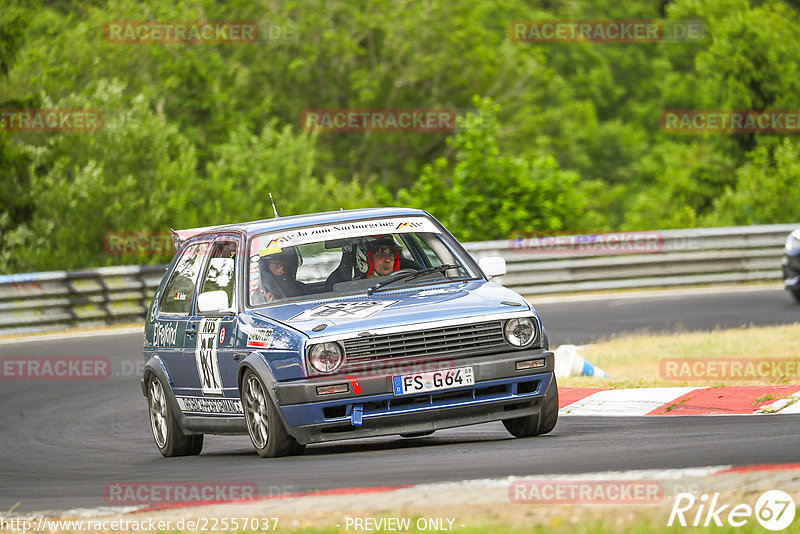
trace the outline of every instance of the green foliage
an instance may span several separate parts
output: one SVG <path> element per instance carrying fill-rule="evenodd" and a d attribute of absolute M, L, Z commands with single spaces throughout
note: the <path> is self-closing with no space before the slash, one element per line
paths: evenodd
<path fill-rule="evenodd" d="M 35 201 L 30 194 L 26 171 L 30 161 L 24 151 L 9 142 L 9 136 L 0 130 L 0 270 L 14 261 L 14 238 L 10 231 L 22 221 L 29 219 Z M 7 2 L 0 13 L 0 81 L 6 78 L 24 42 L 25 31 L 30 13 L 26 12 L 21 5 L 15 2 Z M 16 107 L 21 103 L 11 100 L 0 100 L 0 109 Z"/>
<path fill-rule="evenodd" d="M 716 225 L 761 224 L 779 222 L 794 222 L 800 220 L 800 190 L 797 185 L 800 181 L 800 142 L 796 139 L 785 139 L 772 154 L 764 147 L 760 147 L 750 154 L 746 163 L 737 169 L 735 187 L 727 189 L 717 202 L 714 211 L 706 222 Z"/>
<path fill-rule="evenodd" d="M 4 251 L 2 271 L 34 267 L 44 270 L 82 267 L 88 265 L 107 265 L 133 262 L 131 257 L 105 254 L 104 241 L 106 233 L 112 231 L 154 232 L 167 230 L 170 226 L 183 227 L 196 225 L 198 219 L 192 196 L 201 183 L 196 171 L 196 154 L 191 144 L 174 124 L 167 123 L 151 110 L 146 99 L 140 95 L 128 99 L 123 96 L 124 86 L 117 81 L 99 80 L 86 96 L 74 95 L 56 102 L 43 98 L 43 108 L 84 109 L 128 109 L 112 121 L 106 115 L 104 127 L 95 133 L 76 132 L 48 133 L 45 144 L 24 146 L 31 163 L 26 169 L 30 195 L 35 202 L 31 219 L 7 231 L 9 252 Z M 156 257 L 134 257 L 136 262 L 164 260 Z"/>
<path fill-rule="evenodd" d="M 7 76 L 24 40 L 25 35 L 24 33 L 28 23 L 27 17 L 29 13 L 25 11 L 19 3 L 15 2 L 9 2 L 3 6 L 3 12 L 0 16 L 0 76 Z"/>
<path fill-rule="evenodd" d="M 708 216 L 714 209 L 713 203 L 727 184 L 735 180 L 735 168 L 730 160 L 707 143 L 697 142 L 690 144 L 669 140 L 661 143 L 639 161 L 637 170 L 644 185 L 637 191 L 629 190 L 625 203 L 625 219 L 621 227 L 629 230 L 652 229 L 689 228 L 697 226 L 702 218 Z"/>
<path fill-rule="evenodd" d="M 457 131 L 447 142 L 453 153 L 452 162 L 445 158 L 440 158 L 433 164 L 425 167 L 419 180 L 410 191 L 402 191 L 399 197 L 404 204 L 426 208 L 454 232 L 459 239 L 469 241 L 504 239 L 513 234 L 526 234 L 544 230 L 561 230 L 567 227 L 580 228 L 587 218 L 586 184 L 580 184 L 577 173 L 561 170 L 553 157 L 545 156 L 528 159 L 501 154 L 496 137 L 499 127 L 496 115 L 500 106 L 492 105 L 491 100 L 475 98 L 473 102 L 476 112 L 459 118 Z"/>
<path fill-rule="evenodd" d="M 273 214 L 268 195 L 272 193 L 281 216 L 352 208 L 372 205 L 378 201 L 375 193 L 355 180 L 340 183 L 330 175 L 320 179 L 314 175 L 316 149 L 314 136 L 306 133 L 294 134 L 291 125 L 277 129 L 277 119 L 256 135 L 243 126 L 233 131 L 229 141 L 216 147 L 197 201 L 203 224 L 219 224 L 219 221 L 234 222 L 267 218 Z"/>

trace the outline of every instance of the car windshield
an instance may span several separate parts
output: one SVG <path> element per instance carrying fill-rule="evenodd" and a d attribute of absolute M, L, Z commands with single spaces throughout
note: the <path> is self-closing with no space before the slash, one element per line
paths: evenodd
<path fill-rule="evenodd" d="M 380 283 L 392 281 L 385 290 L 474 278 L 478 275 L 459 255 L 449 241 L 430 220 L 424 217 L 406 218 L 393 218 L 334 224 L 262 234 L 252 238 L 249 247 L 249 304 L 254 307 L 290 301 L 329 297 L 365 292 Z M 452 267 L 445 269 L 434 269 L 443 265 Z"/>

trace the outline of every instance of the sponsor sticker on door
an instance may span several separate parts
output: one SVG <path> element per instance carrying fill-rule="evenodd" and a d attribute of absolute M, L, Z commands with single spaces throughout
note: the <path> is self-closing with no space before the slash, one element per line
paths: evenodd
<path fill-rule="evenodd" d="M 221 319 L 215 318 L 204 318 L 200 323 L 195 354 L 197 367 L 203 394 L 221 395 L 223 392 L 218 360 L 218 350 L 219 332 Z"/>

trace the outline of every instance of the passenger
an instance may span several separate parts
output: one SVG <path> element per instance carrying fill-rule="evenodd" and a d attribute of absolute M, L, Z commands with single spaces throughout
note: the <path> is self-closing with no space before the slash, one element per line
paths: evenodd
<path fill-rule="evenodd" d="M 264 292 L 263 299 L 254 298 L 254 300 L 264 300 L 268 302 L 304 295 L 309 293 L 306 285 L 296 280 L 296 276 L 299 263 L 297 252 L 294 247 L 287 247 L 278 253 L 265 256 L 260 259 L 260 266 L 261 288 Z"/>

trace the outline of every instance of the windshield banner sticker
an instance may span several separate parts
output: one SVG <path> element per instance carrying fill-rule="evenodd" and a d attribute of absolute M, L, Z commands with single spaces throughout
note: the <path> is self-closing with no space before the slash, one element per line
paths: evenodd
<path fill-rule="evenodd" d="M 221 319 L 217 318 L 203 318 L 200 324 L 197 336 L 197 343 L 195 353 L 198 372 L 203 394 L 213 394 L 220 395 L 223 393 L 219 368 L 217 350 L 218 352 L 219 332 Z"/>
<path fill-rule="evenodd" d="M 326 304 L 307 310 L 298 315 L 291 318 L 290 321 L 297 321 L 319 319 L 361 319 L 366 318 L 400 301 L 357 301 L 355 302 L 341 302 Z"/>
<path fill-rule="evenodd" d="M 338 224 L 325 225 L 312 228 L 294 230 L 280 234 L 269 239 L 254 239 L 250 255 L 266 256 L 280 252 L 283 247 L 287 247 L 329 240 L 369 236 L 377 234 L 388 234 L 422 232 L 429 233 L 441 233 L 431 220 L 425 217 L 393 217 L 395 218 L 380 219 Z"/>

